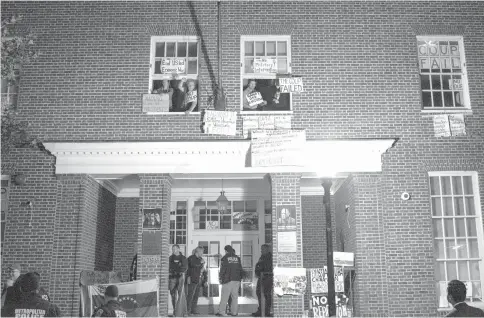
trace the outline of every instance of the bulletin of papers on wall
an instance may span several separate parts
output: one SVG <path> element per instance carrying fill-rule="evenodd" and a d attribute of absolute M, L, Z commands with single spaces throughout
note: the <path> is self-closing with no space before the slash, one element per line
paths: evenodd
<path fill-rule="evenodd" d="M 206 110 L 204 114 L 203 121 L 203 127 L 204 133 L 209 134 L 225 135 L 232 136 L 236 136 L 236 128 L 237 112 L 226 111 L 222 111 Z"/>
<path fill-rule="evenodd" d="M 243 118 L 243 132 L 244 138 L 250 137 L 250 131 L 256 129 L 291 129 L 291 115 L 265 115 L 263 116 L 248 116 Z"/>
<path fill-rule="evenodd" d="M 435 115 L 433 118 L 434 129 L 434 133 L 435 137 L 465 136 L 466 135 L 464 115 L 462 114 L 454 114 L 450 115 Z"/>

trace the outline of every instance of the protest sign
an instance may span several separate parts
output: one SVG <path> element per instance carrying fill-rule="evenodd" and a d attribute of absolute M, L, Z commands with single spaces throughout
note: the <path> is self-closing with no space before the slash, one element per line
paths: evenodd
<path fill-rule="evenodd" d="M 450 129 L 452 136 L 464 136 L 466 135 L 465 124 L 464 115 L 462 114 L 453 114 L 449 116 Z"/>
<path fill-rule="evenodd" d="M 258 230 L 258 213 L 256 212 L 233 212 L 232 214 L 233 224 L 232 229 L 236 231 L 239 230 Z"/>
<path fill-rule="evenodd" d="M 257 167 L 280 166 L 297 166 L 303 164 L 301 157 L 306 139 L 305 130 L 252 130 L 251 155 L 251 167 Z"/>
<path fill-rule="evenodd" d="M 247 100 L 250 106 L 252 107 L 260 104 L 264 102 L 264 101 L 260 92 L 253 92 L 251 93 L 246 95 Z"/>
<path fill-rule="evenodd" d="M 305 293 L 307 284 L 306 269 L 304 268 L 287 268 L 275 267 L 274 270 L 274 290 L 275 294 L 279 296 L 286 295 L 301 295 Z"/>
<path fill-rule="evenodd" d="M 450 137 L 451 135 L 449 121 L 448 115 L 436 115 L 433 117 L 434 129 L 434 133 L 435 137 Z"/>
<path fill-rule="evenodd" d="M 187 94 L 186 101 L 187 103 L 196 102 L 198 97 L 197 95 L 197 91 L 195 90 L 191 91 L 188 91 Z"/>
<path fill-rule="evenodd" d="M 169 99 L 166 99 L 164 95 L 169 95 L 167 94 L 143 94 L 142 97 L 142 111 L 145 112 L 169 112 Z"/>
<path fill-rule="evenodd" d="M 291 116 L 285 115 L 263 115 L 261 116 L 249 116 L 243 118 L 243 130 L 244 138 L 249 137 L 250 131 L 256 129 L 291 129 Z"/>
<path fill-rule="evenodd" d="M 303 82 L 302 77 L 281 77 L 280 79 L 279 77 L 280 92 L 283 93 L 300 93 L 304 91 L 303 86 Z"/>
<path fill-rule="evenodd" d="M 309 304 L 312 311 L 312 317 L 328 317 L 329 310 L 328 297 L 327 295 L 312 295 L 311 297 L 310 304 Z M 349 300 L 347 296 L 343 294 L 335 294 L 336 312 L 336 317 L 352 317 L 352 309 L 348 308 L 348 304 Z"/>
<path fill-rule="evenodd" d="M 253 67 L 254 65 L 254 73 L 277 73 L 277 59 L 273 58 L 256 58 L 255 57 Z"/>
<path fill-rule="evenodd" d="M 449 86 L 454 90 L 461 90 L 463 89 L 462 80 L 460 79 L 450 79 L 449 82 Z"/>
<path fill-rule="evenodd" d="M 203 123 L 204 133 L 209 134 L 213 134 L 235 136 L 236 134 L 236 128 L 237 112 L 223 111 L 206 110 L 204 114 Z"/>
<path fill-rule="evenodd" d="M 324 293 L 328 293 L 328 284 L 327 267 L 325 266 L 321 268 L 310 269 L 311 281 L 311 291 L 313 294 Z M 342 267 L 334 267 L 335 285 L 335 292 L 344 292 L 344 273 Z"/>
<path fill-rule="evenodd" d="M 180 74 L 185 73 L 186 67 L 185 59 L 183 58 L 162 58 L 161 61 L 160 68 L 161 74 L 174 74 L 172 73 Z"/>

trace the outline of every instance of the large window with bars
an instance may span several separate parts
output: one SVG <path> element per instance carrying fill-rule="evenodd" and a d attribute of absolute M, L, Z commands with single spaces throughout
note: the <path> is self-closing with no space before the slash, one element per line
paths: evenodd
<path fill-rule="evenodd" d="M 259 219 L 257 209 L 257 200 L 241 200 L 239 201 L 229 201 L 227 208 L 219 209 L 216 201 L 196 201 L 194 204 L 194 222 L 196 230 L 223 230 L 246 231 L 257 231 L 259 227 L 258 225 Z"/>
<path fill-rule="evenodd" d="M 484 276 L 483 259 L 483 240 L 482 217 L 479 204 L 479 198 L 477 174 L 470 172 L 437 172 L 429 174 L 431 207 L 432 213 L 434 247 L 435 269 L 435 284 L 440 308 L 448 308 L 449 304 L 446 298 L 447 294 L 446 290 L 448 282 L 454 279 L 462 280 L 467 286 L 467 302 L 482 302 Z"/>
<path fill-rule="evenodd" d="M 176 201 L 174 206 L 170 213 L 170 245 L 178 244 L 183 254 L 186 255 L 187 235 L 187 201 Z"/>

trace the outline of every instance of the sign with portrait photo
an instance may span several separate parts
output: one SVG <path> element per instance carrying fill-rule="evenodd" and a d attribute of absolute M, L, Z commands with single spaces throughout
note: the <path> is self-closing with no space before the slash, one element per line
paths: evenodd
<path fill-rule="evenodd" d="M 291 231 L 296 231 L 296 206 L 294 205 L 281 205 L 277 206 L 277 228 L 278 232 Z"/>
<path fill-rule="evenodd" d="M 160 230 L 161 228 L 161 209 L 143 209 L 143 218 L 144 216 L 143 223 L 143 230 L 147 229 L 150 230 Z"/>

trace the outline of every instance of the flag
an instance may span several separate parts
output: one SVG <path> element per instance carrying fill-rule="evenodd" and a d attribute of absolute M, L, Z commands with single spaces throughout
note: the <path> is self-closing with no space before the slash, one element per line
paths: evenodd
<path fill-rule="evenodd" d="M 137 279 L 137 253 L 133 258 L 130 270 L 130 274 L 129 281 L 132 281 Z"/>
<path fill-rule="evenodd" d="M 187 310 L 187 306 L 185 290 L 184 288 L 185 288 L 184 280 L 181 282 L 183 282 L 181 286 L 181 290 L 178 296 L 177 302 L 176 303 L 176 307 L 174 311 L 175 313 L 174 317 L 182 317 L 186 316 Z"/>
<path fill-rule="evenodd" d="M 118 287 L 119 295 L 118 299 L 123 309 L 127 313 L 127 317 L 159 317 L 158 302 L 159 285 L 157 277 L 156 279 L 114 284 Z M 89 297 L 91 300 L 91 308 L 90 317 L 92 313 L 104 303 L 104 294 L 105 290 L 109 284 L 104 284 L 100 285 L 94 285 L 88 286 L 89 292 Z"/>

